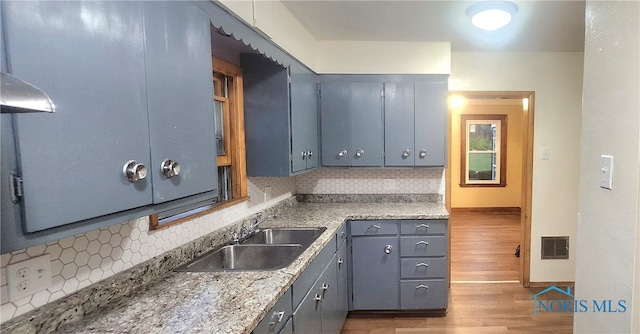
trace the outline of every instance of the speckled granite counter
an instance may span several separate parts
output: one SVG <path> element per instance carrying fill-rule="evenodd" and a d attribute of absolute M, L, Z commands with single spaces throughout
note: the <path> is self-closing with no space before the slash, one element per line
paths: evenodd
<path fill-rule="evenodd" d="M 202 273 L 170 272 L 160 282 L 141 287 L 132 295 L 115 301 L 105 307 L 86 315 L 82 320 L 57 329 L 62 333 L 250 333 L 294 281 L 326 245 L 331 241 L 337 230 L 347 219 L 432 219 L 449 218 L 443 203 L 298 203 L 284 210 L 275 220 L 264 223 L 262 227 L 309 227 L 324 226 L 328 229 L 297 259 L 288 267 L 277 271 Z"/>

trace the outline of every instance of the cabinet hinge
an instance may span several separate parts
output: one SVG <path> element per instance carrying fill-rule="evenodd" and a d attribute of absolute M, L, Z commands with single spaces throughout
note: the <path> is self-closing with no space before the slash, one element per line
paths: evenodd
<path fill-rule="evenodd" d="M 23 184 L 22 179 L 19 175 L 14 173 L 10 173 L 9 178 L 11 197 L 12 202 L 14 203 L 18 203 L 23 196 Z"/>
<path fill-rule="evenodd" d="M 292 82 L 292 80 L 291 75 L 288 75 L 288 83 L 291 84 Z"/>
<path fill-rule="evenodd" d="M 383 88 L 380 92 L 380 97 L 383 98 L 384 98 L 384 90 Z"/>

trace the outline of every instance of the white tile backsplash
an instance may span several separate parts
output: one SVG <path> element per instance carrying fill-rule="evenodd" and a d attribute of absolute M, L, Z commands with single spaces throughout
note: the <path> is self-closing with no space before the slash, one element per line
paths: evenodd
<path fill-rule="evenodd" d="M 241 218 L 269 207 L 295 194 L 296 187 L 295 178 L 249 178 L 248 185 L 249 201 L 180 224 L 156 231 L 150 231 L 148 218 L 144 217 L 48 243 L 1 255 L 0 314 L 0 322 L 4 322 L 90 285 L 172 249 L 180 246 L 236 221 Z M 18 262 L 47 253 L 51 256 L 52 279 L 52 287 L 14 302 L 9 302 L 6 279 L 6 265 Z M 267 186 L 271 187 L 272 200 L 264 202 L 264 190 Z"/>

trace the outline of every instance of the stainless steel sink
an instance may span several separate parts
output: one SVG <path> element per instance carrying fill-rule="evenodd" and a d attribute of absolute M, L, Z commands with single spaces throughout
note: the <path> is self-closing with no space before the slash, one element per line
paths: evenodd
<path fill-rule="evenodd" d="M 176 271 L 201 272 L 222 271 L 232 270 L 235 271 L 268 270 L 280 269 L 289 266 L 308 246 L 304 247 L 300 244 L 263 245 L 253 244 L 243 244 L 239 245 L 229 245 L 204 255 L 187 264 L 176 269 Z"/>
<path fill-rule="evenodd" d="M 305 249 L 315 241 L 326 229 L 326 227 L 319 228 L 270 228 L 261 230 L 256 234 L 245 241 L 244 244 L 299 244 L 305 247 Z"/>

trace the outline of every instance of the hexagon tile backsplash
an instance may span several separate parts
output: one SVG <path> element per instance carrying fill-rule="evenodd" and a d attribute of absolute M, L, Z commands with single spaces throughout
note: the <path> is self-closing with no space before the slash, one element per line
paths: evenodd
<path fill-rule="evenodd" d="M 252 214 L 263 210 L 298 193 L 305 194 L 424 194 L 434 193 L 444 194 L 444 169 L 409 169 L 387 170 L 345 169 L 321 169 L 295 177 L 285 178 L 275 178 L 251 177 L 248 183 L 249 201 L 161 230 L 150 231 L 148 218 L 144 217 L 37 246 L 1 255 L 0 280 L 0 322 L 4 322 L 134 266 L 163 253 L 187 243 Z M 9 303 L 6 265 L 22 261 L 48 253 L 51 260 L 52 284 L 50 288 Z M 265 201 L 265 187 L 271 187 L 271 199 Z"/>
<path fill-rule="evenodd" d="M 148 218 L 144 217 L 37 246 L 1 255 L 0 283 L 1 295 L 0 322 L 4 322 L 60 298 L 170 250 L 180 246 L 252 214 L 263 210 L 294 195 L 296 186 L 294 178 L 250 178 L 248 186 L 250 200 L 220 211 L 160 230 L 150 231 Z M 8 289 L 6 277 L 6 265 L 19 262 L 48 253 L 51 259 L 52 281 L 51 287 L 27 297 L 9 303 Z M 264 189 L 267 185 L 271 187 L 272 200 L 265 201 Z"/>

